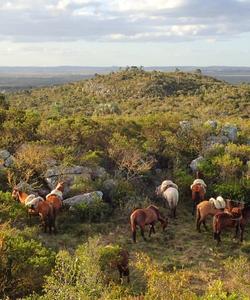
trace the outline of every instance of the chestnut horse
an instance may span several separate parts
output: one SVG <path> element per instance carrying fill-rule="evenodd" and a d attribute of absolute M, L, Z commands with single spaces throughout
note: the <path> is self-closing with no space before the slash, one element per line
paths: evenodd
<path fill-rule="evenodd" d="M 194 213 L 198 204 L 202 201 L 204 200 L 205 193 L 205 189 L 203 185 L 199 184 L 195 184 L 191 186 L 192 196 L 193 206 L 192 211 L 192 215 L 194 215 Z"/>
<path fill-rule="evenodd" d="M 26 193 L 22 191 L 16 186 L 13 189 L 12 193 L 12 197 L 17 200 L 22 204 L 24 205 L 31 199 L 35 197 L 34 195 L 29 195 Z M 31 224 L 31 216 L 34 215 L 38 215 L 38 212 L 34 210 L 28 209 L 29 224 Z"/>
<path fill-rule="evenodd" d="M 213 218 L 213 229 L 214 239 L 217 240 L 217 244 L 218 246 L 221 241 L 221 237 L 220 236 L 223 229 L 228 228 L 234 228 L 236 229 L 235 234 L 235 239 L 238 235 L 239 229 L 240 231 L 240 239 L 241 243 L 243 241 L 243 237 L 245 226 L 249 220 L 250 218 L 250 207 L 240 208 L 241 207 L 236 207 L 232 209 L 230 213 L 228 212 L 221 212 L 216 214 Z"/>
<path fill-rule="evenodd" d="M 46 197 L 46 201 L 52 204 L 55 210 L 55 217 L 56 217 L 60 210 L 62 206 L 63 193 L 64 189 L 64 182 L 59 182 L 54 190 L 51 191 Z"/>
<path fill-rule="evenodd" d="M 206 225 L 206 220 L 208 216 L 213 216 L 220 212 L 224 211 L 224 209 L 217 209 L 211 201 L 205 200 L 204 200 L 197 205 L 196 212 L 196 227 L 199 233 L 201 230 L 200 228 L 202 223 L 206 230 L 208 230 L 207 226 Z M 225 211 L 230 212 L 234 206 L 238 206 L 237 201 L 226 199 L 225 202 Z"/>
<path fill-rule="evenodd" d="M 130 223 L 132 232 L 133 240 L 136 244 L 136 229 L 137 225 L 139 226 L 141 230 L 141 234 L 144 240 L 146 241 L 145 235 L 144 234 L 144 230 L 146 225 L 150 225 L 149 236 L 150 237 L 152 232 L 155 233 L 155 229 L 154 226 L 157 221 L 160 221 L 162 226 L 163 230 L 167 227 L 167 219 L 164 219 L 161 215 L 158 208 L 153 205 L 151 205 L 146 208 L 141 209 L 137 209 L 131 214 L 130 219 Z"/>
<path fill-rule="evenodd" d="M 28 214 L 30 218 L 32 214 L 33 215 L 39 215 L 42 225 L 44 228 L 44 232 L 46 232 L 48 226 L 50 234 L 52 231 L 52 227 L 54 227 L 54 232 L 56 232 L 55 224 L 54 211 L 53 206 L 40 197 L 36 197 L 35 195 L 28 195 L 27 193 L 20 191 L 18 187 L 14 187 L 13 191 L 12 192 L 12 197 L 16 199 L 22 204 L 28 207 Z"/>

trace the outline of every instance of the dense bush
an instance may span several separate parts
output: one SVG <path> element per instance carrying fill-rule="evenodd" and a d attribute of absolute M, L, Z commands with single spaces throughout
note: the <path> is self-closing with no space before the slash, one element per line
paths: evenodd
<path fill-rule="evenodd" d="M 79 204 L 74 207 L 74 211 L 80 219 L 81 221 L 94 222 L 99 222 L 104 221 L 111 212 L 112 211 L 110 206 L 102 200 L 99 198 L 95 198 L 97 199 L 94 199 L 90 202 L 84 202 Z"/>
<path fill-rule="evenodd" d="M 4 224 L 0 226 L 0 258 L 1 256 L 0 265 L 0 297 L 8 296 L 13 299 L 27 295 L 32 291 L 40 290 L 43 280 L 43 276 L 49 272 L 54 262 L 54 254 L 40 243 L 33 239 L 29 236 L 25 236 L 25 233 L 11 228 L 8 225 Z"/>

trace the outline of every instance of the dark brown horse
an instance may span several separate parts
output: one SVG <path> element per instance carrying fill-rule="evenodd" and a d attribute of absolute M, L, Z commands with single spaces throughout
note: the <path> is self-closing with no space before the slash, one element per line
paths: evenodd
<path fill-rule="evenodd" d="M 200 184 L 194 184 L 191 189 L 192 193 L 192 197 L 193 205 L 192 214 L 194 215 L 196 208 L 199 203 L 204 200 L 205 195 L 205 191 L 204 187 Z"/>
<path fill-rule="evenodd" d="M 130 280 L 129 274 L 130 276 L 129 267 L 129 254 L 127 250 L 121 249 L 116 259 L 115 258 L 113 262 L 112 260 L 112 266 L 117 268 L 119 272 L 120 280 L 122 283 L 122 278 L 123 276 L 127 277 L 127 281 L 129 284 Z"/>
<path fill-rule="evenodd" d="M 150 225 L 149 236 L 150 237 L 152 232 L 155 233 L 155 229 L 154 226 L 157 221 L 160 221 L 162 226 L 163 230 L 166 228 L 168 223 L 167 220 L 162 217 L 157 207 L 153 205 L 151 205 L 146 208 L 141 209 L 137 209 L 131 214 L 130 219 L 131 230 L 132 230 L 133 241 L 136 242 L 136 227 L 139 226 L 141 230 L 141 234 L 144 240 L 146 241 L 145 235 L 144 234 L 144 230 L 146 225 Z"/>
<path fill-rule="evenodd" d="M 218 246 L 221 241 L 221 237 L 220 237 L 222 230 L 226 229 L 227 228 L 234 228 L 236 229 L 235 233 L 235 237 L 237 237 L 240 230 L 240 239 L 241 243 L 243 241 L 243 237 L 246 224 L 249 222 L 250 218 L 250 207 L 248 206 L 249 207 L 244 207 L 243 209 L 240 207 L 236 207 L 232 208 L 231 212 L 221 212 L 216 214 L 213 219 L 213 229 L 214 239 L 217 240 L 217 244 Z"/>

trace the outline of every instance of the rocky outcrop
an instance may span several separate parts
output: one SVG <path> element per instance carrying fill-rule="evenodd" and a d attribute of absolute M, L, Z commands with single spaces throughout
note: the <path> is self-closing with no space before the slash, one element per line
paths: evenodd
<path fill-rule="evenodd" d="M 199 163 L 201 163 L 204 159 L 204 157 L 203 156 L 199 156 L 199 157 L 191 161 L 190 166 L 190 167 L 194 173 L 195 172 L 198 171 L 198 167 Z"/>
<path fill-rule="evenodd" d="M 238 137 L 238 129 L 236 125 L 230 124 L 226 124 L 226 125 L 222 127 L 222 134 L 226 136 L 229 140 L 229 141 L 233 142 L 237 141 Z"/>
<path fill-rule="evenodd" d="M 65 189 L 64 194 L 67 194 L 69 191 L 71 186 L 77 178 L 79 178 L 87 180 L 91 180 L 91 176 L 92 170 L 89 168 L 81 166 L 64 167 L 58 166 L 54 166 L 46 171 L 45 175 L 45 179 L 50 189 L 54 189 L 57 183 L 62 179 L 65 183 Z"/>
<path fill-rule="evenodd" d="M 7 167 L 7 168 L 11 166 L 14 162 L 14 158 L 10 153 L 9 151 L 3 149 L 1 150 L 0 151 L 0 167 Z"/>
<path fill-rule="evenodd" d="M 93 191 L 95 192 L 86 193 L 74 196 L 75 197 L 66 198 L 68 199 L 63 200 L 63 205 L 71 207 L 73 207 L 82 203 L 84 203 L 88 204 L 94 201 L 94 200 L 98 199 L 102 200 L 103 194 L 101 191 Z"/>

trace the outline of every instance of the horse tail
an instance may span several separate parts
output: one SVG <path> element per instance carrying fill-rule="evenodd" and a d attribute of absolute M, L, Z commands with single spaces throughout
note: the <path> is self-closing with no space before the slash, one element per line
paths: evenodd
<path fill-rule="evenodd" d="M 199 222 L 200 224 L 201 216 L 200 209 L 197 205 L 196 210 L 196 225 L 198 229 Z"/>
<path fill-rule="evenodd" d="M 219 231 L 219 224 L 218 219 L 219 221 L 218 215 L 215 215 L 213 218 L 213 236 L 215 240 L 217 240 Z"/>
<path fill-rule="evenodd" d="M 133 241 L 136 242 L 136 217 L 134 213 L 132 213 L 130 217 L 130 224 L 132 233 Z"/>

